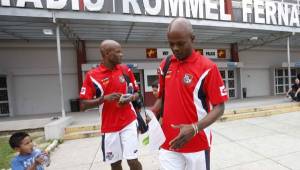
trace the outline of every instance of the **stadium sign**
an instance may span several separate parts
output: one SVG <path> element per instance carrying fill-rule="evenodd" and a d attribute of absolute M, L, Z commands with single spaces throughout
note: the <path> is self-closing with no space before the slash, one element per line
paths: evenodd
<path fill-rule="evenodd" d="M 196 19 L 221 20 L 224 21 L 232 21 L 232 14 L 225 11 L 225 0 L 147 0 L 74 0 L 15 0 L 13 4 L 11 0 L 0 0 L 0 6 L 5 7 L 36 8 L 44 9 L 65 10 L 65 9 L 77 11 L 87 11 L 102 12 L 130 14 L 175 17 L 179 16 Z M 249 23 L 280 25 L 294 27 L 299 27 L 299 4 L 274 1 L 268 0 L 269 1 L 259 0 L 242 0 L 241 4 L 242 10 L 242 22 Z M 104 10 L 105 3 L 109 4 L 111 11 Z M 115 10 L 120 8 L 120 11 Z"/>

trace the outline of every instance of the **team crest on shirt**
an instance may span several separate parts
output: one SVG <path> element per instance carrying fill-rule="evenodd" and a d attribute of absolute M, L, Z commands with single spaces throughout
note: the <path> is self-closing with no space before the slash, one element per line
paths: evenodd
<path fill-rule="evenodd" d="M 170 70 L 168 70 L 165 76 L 165 78 L 170 78 L 172 73 L 172 71 Z"/>
<path fill-rule="evenodd" d="M 123 75 L 120 75 L 119 77 L 119 81 L 122 83 L 126 82 L 125 81 L 125 79 Z"/>
<path fill-rule="evenodd" d="M 105 156 L 105 159 L 108 160 L 112 160 L 114 156 L 112 152 L 107 152 Z"/>
<path fill-rule="evenodd" d="M 185 84 L 190 84 L 192 81 L 193 76 L 189 74 L 185 74 L 183 78 L 184 85 Z"/>
<path fill-rule="evenodd" d="M 101 80 L 101 82 L 105 85 L 109 83 L 109 78 L 107 77 Z"/>

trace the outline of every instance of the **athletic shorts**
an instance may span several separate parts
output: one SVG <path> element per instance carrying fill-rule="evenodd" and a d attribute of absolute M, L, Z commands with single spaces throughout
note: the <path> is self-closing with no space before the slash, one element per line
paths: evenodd
<path fill-rule="evenodd" d="M 210 170 L 210 161 L 209 150 L 199 151 L 200 152 L 187 153 L 183 153 L 175 152 L 163 149 L 160 149 L 159 154 L 159 158 L 161 169 L 162 170 Z"/>
<path fill-rule="evenodd" d="M 139 140 L 138 142 L 137 126 L 137 122 L 136 120 L 131 123 L 121 130 L 116 132 L 110 133 L 104 133 L 102 136 L 102 147 L 103 161 L 110 164 L 118 161 L 124 159 L 128 160 L 135 159 L 137 158 L 138 152 L 138 146 Z"/>

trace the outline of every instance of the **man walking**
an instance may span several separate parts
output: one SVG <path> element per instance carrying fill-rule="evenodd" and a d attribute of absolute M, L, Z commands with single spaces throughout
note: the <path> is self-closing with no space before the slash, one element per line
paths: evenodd
<path fill-rule="evenodd" d="M 228 99 L 224 84 L 216 64 L 210 60 L 196 52 L 193 48 L 193 44 L 195 39 L 191 23 L 187 19 L 181 18 L 176 18 L 169 24 L 167 36 L 170 47 L 173 53 L 168 64 L 168 70 L 164 73 L 164 67 L 166 63 L 166 59 L 162 61 L 160 66 L 159 81 L 159 101 L 164 95 L 164 104 L 161 104 L 163 111 L 162 128 L 166 137 L 166 141 L 161 147 L 159 154 L 160 165 L 163 170 L 210 170 L 210 157 L 211 133 L 208 126 L 215 122 L 224 112 L 224 102 Z"/>
<path fill-rule="evenodd" d="M 113 40 L 104 40 L 100 46 L 100 51 L 103 59 L 99 67 L 91 70 L 87 73 L 80 94 L 82 109 L 85 109 L 99 106 L 99 110 L 102 115 L 101 129 L 102 137 L 102 149 L 104 161 L 111 164 L 111 170 L 123 170 L 121 165 L 122 159 L 126 159 L 131 170 L 142 170 L 142 167 L 137 158 L 138 150 L 138 139 L 136 115 L 131 102 L 137 99 L 138 95 L 138 86 L 131 70 L 126 66 L 121 64 L 121 59 L 123 55 L 121 47 L 119 43 Z M 132 95 L 127 95 L 129 86 L 135 93 Z M 125 74 L 129 76 L 130 82 L 128 86 L 124 76 L 124 75 Z"/>

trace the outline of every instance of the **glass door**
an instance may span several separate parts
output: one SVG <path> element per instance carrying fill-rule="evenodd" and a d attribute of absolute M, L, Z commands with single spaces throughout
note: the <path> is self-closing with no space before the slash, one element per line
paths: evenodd
<path fill-rule="evenodd" d="M 275 94 L 277 95 L 284 94 L 289 90 L 288 73 L 288 68 L 275 68 Z M 296 68 L 291 68 L 291 85 L 293 84 L 297 75 L 297 71 Z"/>
<path fill-rule="evenodd" d="M 220 69 L 220 73 L 224 82 L 224 84 L 227 90 L 229 98 L 236 98 L 237 94 L 236 93 L 237 90 L 236 86 L 237 88 L 236 81 L 237 83 L 236 78 L 236 70 L 234 69 Z"/>
<path fill-rule="evenodd" d="M 8 116 L 9 114 L 9 105 L 8 96 L 7 81 L 7 77 L 5 76 L 1 76 L 0 74 L 0 116 Z"/>

